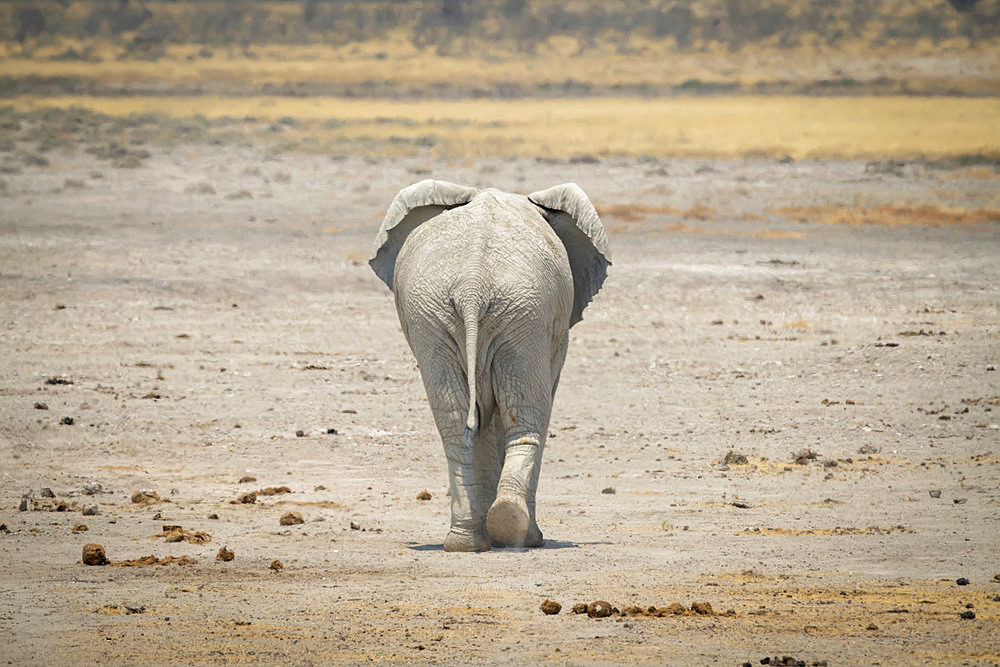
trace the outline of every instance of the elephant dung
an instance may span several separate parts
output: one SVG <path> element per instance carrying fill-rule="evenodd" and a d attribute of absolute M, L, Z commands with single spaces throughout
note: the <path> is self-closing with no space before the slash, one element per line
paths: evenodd
<path fill-rule="evenodd" d="M 549 615 L 556 615 L 561 611 L 562 607 L 560 603 L 547 599 L 541 604 L 541 609 L 544 614 Z"/>
<path fill-rule="evenodd" d="M 608 602 L 602 600 L 591 602 L 587 607 L 587 613 L 590 618 L 601 618 L 610 616 L 613 611 L 612 605 Z"/>
<path fill-rule="evenodd" d="M 131 503 L 136 504 L 147 505 L 155 503 L 161 500 L 157 493 L 152 490 L 137 490 L 131 497 Z"/>
<path fill-rule="evenodd" d="M 85 565 L 96 566 L 105 565 L 109 563 L 104 549 L 102 545 L 94 543 L 90 543 L 85 545 L 83 549 L 82 560 Z"/>
<path fill-rule="evenodd" d="M 284 526 L 297 525 L 305 523 L 302 515 L 296 512 L 288 512 L 280 517 L 279 521 L 280 525 Z"/>

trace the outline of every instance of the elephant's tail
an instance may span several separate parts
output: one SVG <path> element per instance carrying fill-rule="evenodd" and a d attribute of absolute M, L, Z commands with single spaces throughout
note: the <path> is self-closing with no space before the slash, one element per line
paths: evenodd
<path fill-rule="evenodd" d="M 478 350 L 478 337 L 479 315 L 478 308 L 467 306 L 461 309 L 466 338 L 465 342 L 469 408 L 464 435 L 465 445 L 472 446 L 478 427 L 478 420 L 476 382 Z"/>

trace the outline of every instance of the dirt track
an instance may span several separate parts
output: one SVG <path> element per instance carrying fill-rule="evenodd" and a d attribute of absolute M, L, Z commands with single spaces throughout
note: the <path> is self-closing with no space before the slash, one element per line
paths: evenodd
<path fill-rule="evenodd" d="M 0 535 L 0 657 L 15 664 L 215 662 L 492 662 L 736 664 L 775 655 L 831 664 L 1000 663 L 1000 371 L 1000 235 L 997 221 L 962 225 L 963 213 L 997 209 L 997 174 L 988 168 L 954 171 L 845 162 L 728 162 L 342 161 L 299 155 L 264 162 L 254 153 L 188 148 L 154 156 L 140 170 L 113 169 L 84 154 L 51 155 L 51 166 L 9 175 L 0 218 L 0 520 L 9 532 Z M 603 210 L 615 261 L 606 286 L 572 334 L 542 471 L 538 517 L 549 544 L 541 550 L 446 555 L 440 546 L 448 525 L 446 467 L 416 368 L 398 327 L 391 297 L 365 264 L 369 244 L 396 189 L 428 176 L 525 192 L 573 179 Z M 597 599 L 624 607 L 700 602 L 735 615 L 592 619 L 569 608 Z M 111 561 L 187 555 L 195 564 L 91 568 L 80 561 L 85 543 L 102 543 Z M 211 535 L 209 543 L 164 542 L 164 524 Z M 845 209 L 888 224 L 832 224 Z M 292 491 L 234 504 L 246 492 L 282 485 Z M 546 597 L 564 606 L 554 617 L 539 610 Z M 302 525 L 278 525 L 289 510 L 303 514 Z M 154 490 L 161 500 L 131 502 L 140 489 Z M 232 563 L 214 561 L 224 544 L 236 554 Z M 84 516 L 71 505 L 98 505 L 96 516 Z M 106 493 L 87 496 L 83 485 L 96 482 Z M 41 512 L 61 499 L 72 511 Z M 746 456 L 724 465 L 730 450 Z"/>

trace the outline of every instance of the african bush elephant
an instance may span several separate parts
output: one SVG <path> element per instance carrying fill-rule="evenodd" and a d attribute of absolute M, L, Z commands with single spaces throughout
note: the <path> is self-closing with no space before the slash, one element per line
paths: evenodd
<path fill-rule="evenodd" d="M 611 261 L 604 229 L 592 203 L 577 185 L 570 183 L 525 196 L 425 179 L 400 191 L 391 204 L 374 243 L 369 265 L 393 292 L 402 330 L 418 363 L 433 416 L 443 442 L 449 467 L 452 525 L 443 546 L 446 551 L 486 551 L 492 546 L 543 546 L 543 538 L 535 519 L 535 494 L 552 403 L 568 344 L 568 329 L 582 319 L 582 311 L 601 288 Z"/>

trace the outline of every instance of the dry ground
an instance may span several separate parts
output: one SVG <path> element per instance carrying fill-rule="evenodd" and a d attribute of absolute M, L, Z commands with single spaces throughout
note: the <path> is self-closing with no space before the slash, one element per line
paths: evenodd
<path fill-rule="evenodd" d="M 266 161 L 250 149 L 181 146 L 152 156 L 138 169 L 116 169 L 86 153 L 51 152 L 48 163 L 6 176 L 0 216 L 0 502 L 0 657 L 13 664 L 269 662 L 603 663 L 737 664 L 776 655 L 829 664 L 1000 663 L 1000 441 L 1000 276 L 996 170 L 991 167 L 944 171 L 917 165 L 869 165 L 860 162 L 425 160 L 382 161 L 293 154 Z M 524 192 L 570 180 L 578 182 L 603 210 L 615 259 L 607 284 L 573 334 L 542 469 L 538 516 L 549 543 L 542 549 L 447 555 L 440 546 L 447 529 L 446 468 L 415 365 L 399 331 L 391 297 L 365 264 L 368 245 L 395 190 L 427 175 Z M 592 619 L 570 613 L 572 604 L 604 599 L 617 606 L 708 602 L 721 616 Z M 111 560 L 188 555 L 198 563 L 124 568 L 81 564 L 83 546 L 101 543 Z M 164 542 L 164 524 L 209 533 L 211 542 Z M 233 504 L 242 493 L 286 485 L 291 492 Z M 150 505 L 130 501 L 143 488 L 159 494 Z M 287 511 L 302 513 L 304 525 L 278 525 Z M 545 598 L 562 603 L 562 614 L 542 615 Z M 222 545 L 235 552 L 233 562 L 215 562 Z M 63 499 L 68 512 L 43 512 Z"/>

